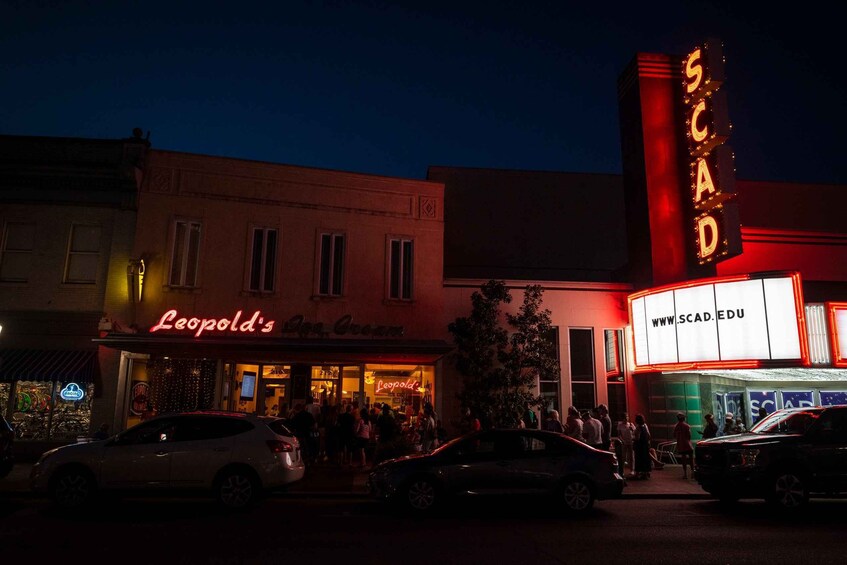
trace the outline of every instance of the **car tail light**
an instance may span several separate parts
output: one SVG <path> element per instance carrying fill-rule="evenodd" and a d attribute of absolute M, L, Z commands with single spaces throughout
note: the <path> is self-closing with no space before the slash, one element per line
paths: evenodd
<path fill-rule="evenodd" d="M 271 452 L 275 453 L 292 452 L 294 451 L 294 446 L 290 443 L 285 441 L 275 440 L 267 440 L 266 443 Z"/>

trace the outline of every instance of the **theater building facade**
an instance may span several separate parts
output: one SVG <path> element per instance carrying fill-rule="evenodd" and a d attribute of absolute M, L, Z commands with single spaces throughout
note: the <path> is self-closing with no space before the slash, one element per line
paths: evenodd
<path fill-rule="evenodd" d="M 844 370 L 845 301 L 847 297 L 847 225 L 841 216 L 847 197 L 843 186 L 736 180 L 730 124 L 724 90 L 732 85 L 725 75 L 722 44 L 709 39 L 682 57 L 639 53 L 619 79 L 619 91 L 629 267 L 627 276 L 636 291 L 628 297 L 628 344 L 633 372 L 630 390 L 633 406 L 646 415 L 656 438 L 669 438 L 678 412 L 686 413 L 695 430 L 709 411 L 721 421 L 726 413 L 749 429 L 762 407 L 769 412 L 779 408 L 847 403 L 847 374 Z"/>
<path fill-rule="evenodd" d="M 312 401 L 325 411 L 356 402 L 361 406 L 386 402 L 399 411 L 417 413 L 423 403 L 437 401 L 441 358 L 450 348 L 445 339 L 442 290 L 443 185 L 435 182 L 392 178 L 155 150 L 150 150 L 146 177 L 139 194 L 138 225 L 133 252 L 135 293 L 132 315 L 94 341 L 101 346 L 120 352 L 113 420 L 123 429 L 155 413 L 200 409 L 219 409 L 286 416 L 296 405 Z"/>

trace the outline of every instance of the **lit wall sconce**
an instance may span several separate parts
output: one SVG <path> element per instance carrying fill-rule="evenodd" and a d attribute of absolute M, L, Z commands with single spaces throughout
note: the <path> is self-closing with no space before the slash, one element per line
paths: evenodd
<path fill-rule="evenodd" d="M 145 266 L 143 258 L 138 260 L 130 260 L 127 269 L 128 294 L 130 303 L 139 303 L 142 301 Z"/>

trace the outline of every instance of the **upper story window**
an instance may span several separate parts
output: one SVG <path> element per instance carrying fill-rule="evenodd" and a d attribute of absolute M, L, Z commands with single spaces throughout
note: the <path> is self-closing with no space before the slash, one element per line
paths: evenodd
<path fill-rule="evenodd" d="M 35 232 L 35 223 L 10 223 L 5 224 L 2 242 L 2 249 L 0 253 L 0 280 L 14 282 L 26 282 L 29 277 L 34 246 Z"/>
<path fill-rule="evenodd" d="M 186 287 L 197 287 L 197 279 L 201 225 L 200 221 L 186 220 L 175 220 L 174 225 L 174 232 L 169 281 L 169 286 Z"/>
<path fill-rule="evenodd" d="M 319 253 L 319 284 L 318 291 L 320 295 L 329 296 L 341 296 L 343 287 L 345 243 L 346 236 L 342 233 L 321 233 L 319 241 L 320 248 Z"/>
<path fill-rule="evenodd" d="M 389 263 L 388 267 L 389 275 L 389 299 L 411 300 L 413 284 L 414 246 L 412 239 L 393 238 L 389 240 Z"/>
<path fill-rule="evenodd" d="M 249 290 L 256 292 L 273 292 L 275 288 L 275 279 L 278 233 L 276 228 L 252 228 L 252 247 L 249 280 Z"/>
<path fill-rule="evenodd" d="M 96 283 L 99 261 L 101 242 L 101 226 L 91 225 L 74 224 L 71 228 L 65 270 L 64 283 L 92 284 Z"/>

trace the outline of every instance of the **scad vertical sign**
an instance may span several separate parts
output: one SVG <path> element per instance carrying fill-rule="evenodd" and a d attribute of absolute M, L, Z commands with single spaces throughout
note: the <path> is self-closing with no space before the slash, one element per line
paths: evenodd
<path fill-rule="evenodd" d="M 710 40 L 692 51 L 683 61 L 683 87 L 686 122 L 686 135 L 689 157 L 691 200 L 693 211 L 693 233 L 698 263 L 703 264 L 724 260 L 741 253 L 741 239 L 735 185 L 734 159 L 731 149 L 726 143 L 731 131 L 725 93 L 721 88 L 725 79 L 724 60 L 721 42 Z"/>

